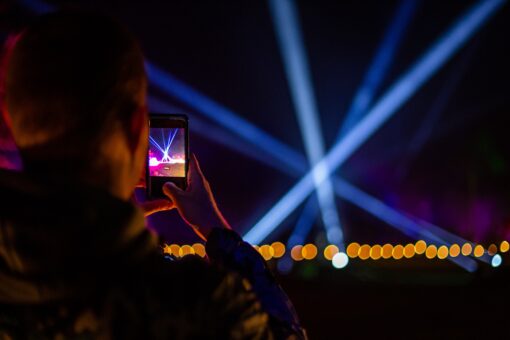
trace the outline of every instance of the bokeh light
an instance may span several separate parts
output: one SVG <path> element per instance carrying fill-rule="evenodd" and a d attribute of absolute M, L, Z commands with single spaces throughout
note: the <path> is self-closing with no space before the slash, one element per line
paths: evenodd
<path fill-rule="evenodd" d="M 354 242 L 350 244 L 349 244 L 346 251 L 347 251 L 347 255 L 352 258 L 356 258 L 358 256 L 360 248 L 360 246 L 358 243 Z"/>
<path fill-rule="evenodd" d="M 170 254 L 171 254 L 178 257 L 180 256 L 180 246 L 176 244 L 171 244 L 169 248 L 170 248 Z"/>
<path fill-rule="evenodd" d="M 284 255 L 286 250 L 285 245 L 281 242 L 275 242 L 270 246 L 272 247 L 274 252 L 273 257 L 276 258 L 280 258 Z"/>
<path fill-rule="evenodd" d="M 358 253 L 359 258 L 363 260 L 367 260 L 370 256 L 370 249 L 371 249 L 369 245 L 365 244 L 361 246 L 359 250 L 359 255 Z"/>
<path fill-rule="evenodd" d="M 404 255 L 406 258 L 410 258 L 414 256 L 415 254 L 415 245 L 413 244 L 407 244 L 404 248 Z"/>
<path fill-rule="evenodd" d="M 436 257 L 437 253 L 437 247 L 434 245 L 429 245 L 426 250 L 425 254 L 428 259 L 432 259 Z"/>
<path fill-rule="evenodd" d="M 183 245 L 182 247 L 181 245 L 179 252 L 179 256 L 182 257 L 189 255 L 194 255 L 195 253 L 194 249 L 189 245 Z"/>
<path fill-rule="evenodd" d="M 300 245 L 295 245 L 291 250 L 291 258 L 295 261 L 299 261 L 303 260 L 302 253 L 302 248 L 304 248 Z"/>
<path fill-rule="evenodd" d="M 394 259 L 398 260 L 402 258 L 404 255 L 404 247 L 401 245 L 397 245 L 393 247 L 392 255 Z"/>
<path fill-rule="evenodd" d="M 461 251 L 463 256 L 468 256 L 470 255 L 472 251 L 472 247 L 470 243 L 465 243 L 462 247 Z"/>
<path fill-rule="evenodd" d="M 505 253 L 509 251 L 510 247 L 510 246 L 509 242 L 505 240 L 506 241 L 502 241 L 500 245 L 500 252 Z"/>
<path fill-rule="evenodd" d="M 445 245 L 443 245 L 439 247 L 437 251 L 437 257 L 440 259 L 444 259 L 448 257 L 449 251 L 448 247 Z"/>
<path fill-rule="evenodd" d="M 409 243 L 404 246 L 400 244 L 395 245 L 385 244 L 382 246 L 378 244 L 371 246 L 367 244 L 361 245 L 355 242 L 350 243 L 347 248 L 345 253 L 341 252 L 338 246 L 331 244 L 326 246 L 323 251 L 324 258 L 329 261 L 333 261 L 334 256 L 340 253 L 345 254 L 337 258 L 336 265 L 343 265 L 343 256 L 354 258 L 358 257 L 363 260 L 371 259 L 373 260 L 393 258 L 399 260 L 405 257 L 408 259 L 416 255 L 425 253 L 427 258 L 432 259 L 436 257 L 440 259 L 445 259 L 449 256 L 453 258 L 457 257 L 461 254 L 467 256 L 471 255 L 480 258 L 485 254 L 486 248 L 479 244 L 473 247 L 469 242 L 464 243 L 462 247 L 458 244 L 436 246 L 434 245 L 427 245 L 425 241 L 419 240 L 415 244 Z M 206 250 L 204 245 L 200 243 L 196 243 L 192 245 L 163 244 L 162 249 L 165 254 L 170 254 L 177 257 L 183 257 L 191 254 L 195 254 L 201 257 L 206 257 Z M 312 260 L 316 258 L 319 250 L 316 245 L 311 243 L 302 246 L 298 245 L 293 247 L 290 252 L 291 258 L 295 261 L 308 260 Z M 275 242 L 270 245 L 253 246 L 260 254 L 267 261 L 273 258 L 280 258 L 285 255 L 286 249 L 285 245 L 281 242 Z M 501 265 L 502 257 L 497 254 L 498 248 L 496 244 L 491 244 L 487 249 L 487 254 L 491 256 L 491 264 Z M 509 241 L 501 241 L 499 250 L 507 253 L 510 249 Z"/>
<path fill-rule="evenodd" d="M 390 244 L 385 244 L 382 248 L 382 254 L 381 254 L 384 259 L 388 259 L 391 258 L 393 249 L 393 246 Z"/>
<path fill-rule="evenodd" d="M 494 244 L 490 244 L 487 250 L 489 255 L 493 256 L 494 255 L 497 253 L 497 246 Z"/>
<path fill-rule="evenodd" d="M 415 253 L 419 255 L 425 253 L 427 246 L 426 242 L 424 240 L 420 240 L 416 242 L 415 247 Z"/>
<path fill-rule="evenodd" d="M 381 258 L 382 247 L 379 245 L 375 245 L 371 247 L 370 252 L 370 256 L 373 260 L 377 260 Z"/>
<path fill-rule="evenodd" d="M 457 244 L 453 244 L 450 246 L 449 255 L 454 258 L 460 255 L 460 250 L 461 252 L 460 246 Z"/>
<path fill-rule="evenodd" d="M 498 254 L 497 254 L 492 258 L 491 263 L 492 267 L 499 267 L 502 263 L 502 257 Z"/>
<path fill-rule="evenodd" d="M 484 247 L 481 245 L 476 245 L 474 249 L 473 253 L 475 257 L 479 257 L 483 256 L 484 252 Z"/>
<path fill-rule="evenodd" d="M 340 269 L 346 267 L 349 261 L 348 255 L 342 252 L 339 252 L 334 255 L 332 260 L 332 264 L 335 268 Z"/>
<path fill-rule="evenodd" d="M 313 244 L 306 244 L 302 249 L 302 257 L 307 260 L 311 260 L 315 258 L 316 257 L 318 252 L 317 247 Z"/>
<path fill-rule="evenodd" d="M 194 243 L 192 247 L 195 253 L 196 254 L 201 257 L 205 257 L 206 255 L 206 251 L 204 245 L 199 243 Z"/>
<path fill-rule="evenodd" d="M 164 244 L 163 247 L 163 253 L 167 254 L 171 254 L 171 249 L 169 245 L 168 244 Z"/>
<path fill-rule="evenodd" d="M 274 250 L 271 246 L 267 245 L 263 245 L 259 248 L 259 252 L 266 261 L 270 260 L 273 256 L 274 254 Z"/>
<path fill-rule="evenodd" d="M 335 245 L 328 245 L 324 250 L 323 255 L 324 253 L 324 258 L 328 260 L 332 260 L 335 254 L 336 254 L 339 252 L 339 248 Z M 357 255 L 357 250 L 356 252 L 356 257 Z"/>

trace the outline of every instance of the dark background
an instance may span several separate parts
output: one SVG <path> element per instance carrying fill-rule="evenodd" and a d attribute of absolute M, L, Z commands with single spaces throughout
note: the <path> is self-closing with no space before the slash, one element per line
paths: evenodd
<path fill-rule="evenodd" d="M 486 245 L 510 238 L 509 190 L 510 186 L 510 144 L 508 130 L 510 65 L 508 56 L 510 32 L 510 7 L 507 3 L 444 67 L 341 167 L 341 174 L 348 180 L 393 207 L 436 224 L 469 240 Z M 312 338 L 348 338 L 378 336 L 385 338 L 470 337 L 506 328 L 504 314 L 508 304 L 507 265 L 494 269 L 481 262 L 479 272 L 469 274 L 448 262 L 414 259 L 399 261 L 354 261 L 343 271 L 335 270 L 324 260 L 302 262 L 281 279 L 293 300 Z M 126 24 L 140 39 L 147 58 L 181 80 L 302 153 L 304 148 L 267 3 L 263 1 L 50 1 L 50 5 L 91 8 L 113 15 Z M 344 117 L 399 3 L 395 1 L 296 1 L 326 146 L 331 147 Z M 197 155 L 225 216 L 239 232 L 246 231 L 295 183 L 295 179 L 212 141 L 204 135 L 192 131 L 190 137 L 191 151 Z M 417 8 L 375 99 L 379 97 L 474 1 L 450 0 L 446 1 L 417 1 Z M 405 243 L 414 241 L 384 223 L 347 203 L 336 200 L 348 242 L 369 243 Z M 1 33 L 3 39 L 33 18 L 33 1 L 1 2 Z M 189 243 L 198 241 L 173 211 L 151 218 L 150 224 L 164 235 L 167 242 Z M 180 101 L 151 88 L 152 92 L 176 110 L 209 121 Z M 285 242 L 296 221 L 296 212 L 286 220 L 277 239 Z M 324 238 L 319 217 L 307 241 L 319 244 Z"/>

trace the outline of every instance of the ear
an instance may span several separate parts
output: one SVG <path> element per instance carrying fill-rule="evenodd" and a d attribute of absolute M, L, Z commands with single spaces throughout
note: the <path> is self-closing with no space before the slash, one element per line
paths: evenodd
<path fill-rule="evenodd" d="M 148 119 L 148 111 L 146 106 L 142 106 L 133 113 L 129 122 L 128 126 L 128 132 L 127 136 L 129 149 L 133 155 L 138 148 L 141 141 L 141 138 L 145 128 L 147 127 Z"/>

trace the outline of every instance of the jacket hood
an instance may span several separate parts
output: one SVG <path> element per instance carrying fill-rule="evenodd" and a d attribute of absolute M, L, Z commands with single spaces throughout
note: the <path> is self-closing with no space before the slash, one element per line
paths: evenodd
<path fill-rule="evenodd" d="M 145 226 L 143 214 L 130 203 L 118 199 L 103 191 L 72 182 L 51 183 L 32 178 L 23 173 L 1 170 L 0 175 L 0 301 L 12 303 L 39 303 L 64 298 L 87 286 L 85 282 L 92 283 L 101 279 L 98 275 L 110 273 L 129 263 L 139 261 L 157 250 L 157 239 Z"/>

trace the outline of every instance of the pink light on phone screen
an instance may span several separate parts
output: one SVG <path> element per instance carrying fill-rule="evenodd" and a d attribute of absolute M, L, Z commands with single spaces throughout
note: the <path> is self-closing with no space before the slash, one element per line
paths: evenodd
<path fill-rule="evenodd" d="M 151 167 L 155 167 L 159 165 L 160 163 L 156 157 L 151 157 L 149 160 L 149 166 Z"/>

